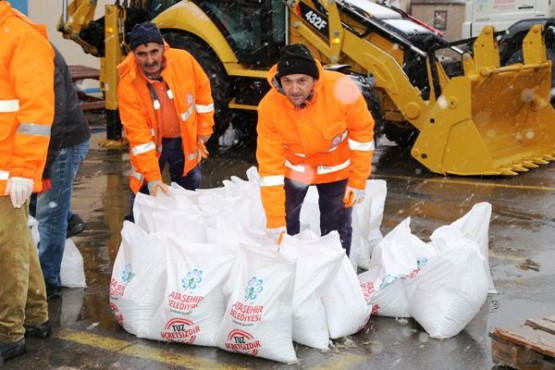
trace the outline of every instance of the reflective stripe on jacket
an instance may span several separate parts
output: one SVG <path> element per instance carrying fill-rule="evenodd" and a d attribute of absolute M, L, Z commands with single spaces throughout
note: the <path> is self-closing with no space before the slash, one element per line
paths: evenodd
<path fill-rule="evenodd" d="M 331 71 L 325 71 L 317 61 L 320 72 L 320 79 L 315 83 L 313 95 L 303 108 L 294 106 L 284 94 L 274 78 L 277 71 L 276 65 L 271 69 L 268 79 L 272 88 L 262 100 L 258 108 L 258 131 L 257 158 L 260 176 L 261 195 L 267 218 L 267 227 L 271 228 L 285 226 L 285 195 L 283 185 L 285 177 L 308 185 L 331 182 L 348 179 L 348 185 L 355 188 L 364 189 L 371 170 L 371 162 L 374 148 L 373 133 L 374 121 L 358 88 L 346 75 Z"/>
<path fill-rule="evenodd" d="M 8 177 L 20 177 L 34 179 L 34 192 L 42 191 L 42 183 L 41 179 L 46 160 L 52 122 L 54 114 L 54 53 L 48 41 L 45 26 L 33 24 L 28 18 L 12 8 L 8 2 L 0 1 L 0 37 L 1 41 L 0 54 L 0 121 L 0 196 L 4 195 Z"/>
<path fill-rule="evenodd" d="M 118 86 L 118 100 L 121 120 L 130 145 L 130 158 L 134 173 L 130 177 L 130 185 L 133 191 L 137 192 L 145 181 L 154 181 L 162 178 L 158 162 L 158 158 L 161 152 L 160 117 L 159 101 L 152 98 L 146 79 L 138 68 L 134 55 L 130 53 L 118 67 L 120 78 Z M 184 176 L 202 160 L 197 145 L 199 136 L 211 135 L 213 131 L 214 119 L 214 106 L 208 77 L 193 56 L 184 50 L 173 49 L 164 44 L 164 68 L 161 75 L 168 87 L 168 95 L 173 103 L 180 121 L 180 126 L 185 158 Z"/>

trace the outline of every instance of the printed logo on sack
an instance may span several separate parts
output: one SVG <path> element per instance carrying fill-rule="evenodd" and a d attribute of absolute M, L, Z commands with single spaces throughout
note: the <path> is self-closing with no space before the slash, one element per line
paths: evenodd
<path fill-rule="evenodd" d="M 116 320 L 121 325 L 123 321 L 124 321 L 123 316 L 119 311 L 118 307 L 115 304 L 111 303 L 110 306 L 110 308 L 114 315 Z"/>
<path fill-rule="evenodd" d="M 110 295 L 113 299 L 114 298 L 120 297 L 124 295 L 125 288 L 126 286 L 122 284 L 117 280 L 113 278 L 112 277 L 110 284 Z"/>
<path fill-rule="evenodd" d="M 426 258 L 422 258 L 424 259 L 417 259 L 417 268 L 410 272 L 405 278 L 406 279 L 410 279 L 416 277 L 419 273 L 422 267 L 426 266 L 428 262 L 428 259 Z"/>
<path fill-rule="evenodd" d="M 365 283 L 361 283 L 360 286 L 366 302 L 368 304 L 370 303 L 370 299 L 371 295 L 375 292 L 375 290 L 373 282 L 363 282 Z"/>
<path fill-rule="evenodd" d="M 225 347 L 231 351 L 244 353 L 252 355 L 257 357 L 258 349 L 261 345 L 260 341 L 255 339 L 252 335 L 247 332 L 237 329 L 230 332 L 225 343 Z"/>
<path fill-rule="evenodd" d="M 127 284 L 132 280 L 135 275 L 135 274 L 132 270 L 131 264 L 126 264 L 123 271 L 122 272 L 121 279 L 122 283 Z"/>
<path fill-rule="evenodd" d="M 235 320 L 234 321 L 240 324 L 252 323 L 261 321 L 262 315 L 264 309 L 264 305 L 254 305 L 254 302 L 263 290 L 263 280 L 255 277 L 252 277 L 247 284 L 245 289 L 244 300 L 249 301 L 250 304 L 239 301 L 235 301 L 231 307 L 230 314 Z"/>
<path fill-rule="evenodd" d="M 197 288 L 197 287 L 203 280 L 202 278 L 203 272 L 202 270 L 194 269 L 194 270 L 187 273 L 185 277 L 185 278 L 182 279 L 183 288 L 193 290 Z"/>
<path fill-rule="evenodd" d="M 396 277 L 392 275 L 388 274 L 383 277 L 382 281 L 379 286 L 379 289 L 382 289 L 390 285 L 397 280 L 397 277 Z"/>
<path fill-rule="evenodd" d="M 204 297 L 196 295 L 190 295 L 176 291 L 171 291 L 168 297 L 168 305 L 171 310 L 183 313 L 188 313 L 198 307 L 199 303 L 203 301 Z M 202 278 L 203 272 L 202 270 L 195 269 L 187 273 L 185 277 L 181 280 L 183 289 L 192 291 L 198 287 L 203 280 Z"/>
<path fill-rule="evenodd" d="M 245 294 L 244 299 L 247 301 L 251 301 L 251 303 L 255 303 L 254 302 L 258 296 L 263 290 L 263 280 L 261 279 L 257 279 L 254 275 L 249 281 L 245 290 Z"/>
<path fill-rule="evenodd" d="M 238 301 L 236 301 L 232 306 L 230 311 L 230 315 L 236 320 L 242 324 L 247 323 L 261 322 L 264 306 L 262 305 L 248 305 Z"/>
<path fill-rule="evenodd" d="M 168 341 L 190 344 L 194 343 L 197 334 L 200 333 L 200 326 L 189 320 L 180 318 L 173 318 L 167 322 L 163 330 L 160 334 L 161 338 Z"/>
<path fill-rule="evenodd" d="M 112 278 L 110 284 L 110 295 L 112 298 L 119 297 L 123 296 L 126 285 L 131 282 L 135 274 L 132 270 L 131 264 L 126 264 L 122 272 L 120 278 L 120 282 L 116 279 Z"/>
<path fill-rule="evenodd" d="M 204 297 L 202 296 L 196 296 L 184 294 L 180 292 L 175 291 L 171 291 L 168 297 L 168 305 L 172 311 L 182 312 L 183 313 L 187 313 L 197 308 L 199 304 L 203 301 Z"/>

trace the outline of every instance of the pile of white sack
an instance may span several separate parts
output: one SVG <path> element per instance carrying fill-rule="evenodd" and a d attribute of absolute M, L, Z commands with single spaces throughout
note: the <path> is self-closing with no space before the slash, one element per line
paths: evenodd
<path fill-rule="evenodd" d="M 430 242 L 426 243 L 410 232 L 410 217 L 406 219 L 388 234 L 383 239 L 373 250 L 369 270 L 358 276 L 368 304 L 374 315 L 398 317 L 413 317 L 426 331 L 432 338 L 447 338 L 457 335 L 475 316 L 485 302 L 488 293 L 496 293 L 490 271 L 488 253 L 488 235 L 491 212 L 491 203 L 477 203 L 466 215 L 449 225 L 436 229 L 430 237 Z"/>
<path fill-rule="evenodd" d="M 317 189 L 309 189 L 301 213 L 301 234 L 294 236 L 286 236 L 279 247 L 265 235 L 265 217 L 261 201 L 256 168 L 247 170 L 247 181 L 234 177 L 224 182 L 224 187 L 191 192 L 172 184 L 169 193 L 153 197 L 139 193 L 135 200 L 134 213 L 135 223 L 125 222 L 122 231 L 122 241 L 113 268 L 110 291 L 111 310 L 125 330 L 142 338 L 214 347 L 288 363 L 297 362 L 293 342 L 324 350 L 328 348 L 330 340 L 348 336 L 364 328 L 371 314 L 415 318 L 432 337 L 448 337 L 456 334 L 470 322 L 484 302 L 489 288 L 493 289 L 487 256 L 489 219 L 492 207 L 482 202 L 460 220 L 433 233 L 430 243 L 425 243 L 410 233 L 409 218 L 383 238 L 380 229 L 386 195 L 386 183 L 382 180 L 368 180 L 365 201 L 353 209 L 353 239 L 350 259 L 345 255 L 336 232 L 320 238 Z M 357 277 L 357 268 L 368 269 Z"/>
<path fill-rule="evenodd" d="M 365 255 L 368 264 L 371 247 L 383 238 L 379 231 L 385 198 L 385 182 L 381 180 L 369 181 L 367 200 L 355 209 L 353 247 L 359 254 L 350 262 L 340 244 L 339 235 L 335 232 L 323 237 L 319 236 L 319 217 L 316 192 L 309 191 L 301 214 L 302 232 L 294 237 L 286 236 L 279 247 L 265 235 L 265 217 L 261 202 L 256 168 L 247 171 L 248 181 L 233 177 L 220 188 L 193 191 L 187 191 L 172 183 L 169 193 L 153 197 L 138 193 L 134 207 L 135 223 L 125 222 L 122 231 L 122 241 L 113 268 L 110 291 L 111 310 L 125 330 L 139 337 L 163 341 L 218 347 L 226 350 L 289 363 L 297 361 L 293 342 L 319 349 L 327 349 L 331 339 L 341 338 L 355 333 L 364 328 L 370 316 L 370 308 L 365 300 L 353 265 L 358 265 L 359 256 Z"/>

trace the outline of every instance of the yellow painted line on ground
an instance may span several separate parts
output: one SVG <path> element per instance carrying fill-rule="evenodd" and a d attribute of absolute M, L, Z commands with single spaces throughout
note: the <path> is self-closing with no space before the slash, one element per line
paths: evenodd
<path fill-rule="evenodd" d="M 204 358 L 198 356 L 176 353 L 153 347 L 113 338 L 84 331 L 75 331 L 64 329 L 54 331 L 52 337 L 72 342 L 93 347 L 97 349 L 120 353 L 129 356 L 137 357 L 145 360 L 149 360 L 164 363 L 169 365 L 180 366 L 189 368 L 210 370 L 213 369 L 223 370 L 242 369 L 247 370 L 248 368 L 232 365 L 226 365 L 222 364 L 217 361 Z"/>
<path fill-rule="evenodd" d="M 380 179 L 417 180 L 423 182 L 429 182 L 447 184 L 453 184 L 468 185 L 478 187 L 493 187 L 513 189 L 531 190 L 546 191 L 555 191 L 555 187 L 541 186 L 522 185 L 506 184 L 500 184 L 496 183 L 472 181 L 454 179 L 448 178 L 450 179 L 425 178 L 405 176 L 387 175 L 383 176 L 376 176 L 371 178 Z"/>
<path fill-rule="evenodd" d="M 491 250 L 489 252 L 489 257 L 490 257 L 503 260 L 512 261 L 522 263 L 526 262 L 527 259 L 522 257 L 515 256 L 506 254 L 499 254 Z"/>
<path fill-rule="evenodd" d="M 369 358 L 367 357 L 355 354 L 344 352 L 340 354 L 334 354 L 332 358 L 321 363 L 306 367 L 308 369 L 329 370 L 344 369 L 357 368 L 361 368 L 360 366 L 356 367 L 355 365 L 359 365 L 363 363 L 367 364 Z"/>

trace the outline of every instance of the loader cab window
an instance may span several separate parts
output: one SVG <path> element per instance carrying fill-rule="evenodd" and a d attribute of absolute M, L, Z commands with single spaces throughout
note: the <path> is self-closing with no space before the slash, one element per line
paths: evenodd
<path fill-rule="evenodd" d="M 182 1 L 180 0 L 157 0 L 155 1 L 148 1 L 147 4 L 148 10 L 151 15 L 152 19 L 158 15 L 165 10 L 174 5 Z"/>
<path fill-rule="evenodd" d="M 262 68 L 270 66 L 276 62 L 279 54 L 279 49 L 285 44 L 285 5 L 282 1 L 272 0 L 237 0 L 233 1 L 217 0 L 199 2 L 200 7 L 204 10 L 227 39 L 240 62 L 247 65 Z"/>

